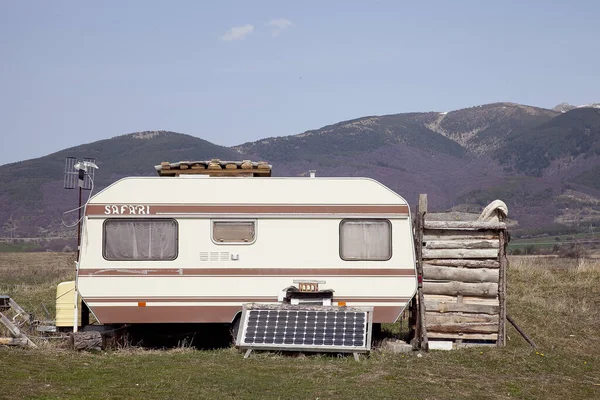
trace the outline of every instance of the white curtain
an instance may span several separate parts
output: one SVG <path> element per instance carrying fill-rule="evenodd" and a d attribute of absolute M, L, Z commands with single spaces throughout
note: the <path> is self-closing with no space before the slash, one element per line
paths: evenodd
<path fill-rule="evenodd" d="M 341 255 L 344 260 L 388 260 L 391 256 L 391 224 L 386 220 L 344 220 L 341 225 L 340 236 Z"/>
<path fill-rule="evenodd" d="M 167 260 L 174 259 L 177 254 L 177 226 L 174 220 L 118 220 L 107 220 L 104 225 L 104 257 L 109 260 Z"/>

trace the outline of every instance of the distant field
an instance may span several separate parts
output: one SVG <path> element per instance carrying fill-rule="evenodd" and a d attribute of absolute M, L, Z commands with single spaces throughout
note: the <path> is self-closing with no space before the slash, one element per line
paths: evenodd
<path fill-rule="evenodd" d="M 521 238 L 513 238 L 509 244 L 509 251 L 518 249 L 525 254 L 529 251 L 540 249 L 550 250 L 557 248 L 554 246 L 565 247 L 576 245 L 585 246 L 588 250 L 588 256 L 595 258 L 600 258 L 600 232 L 590 232 L 588 233 L 583 233 L 537 237 L 523 239 Z"/>
<path fill-rule="evenodd" d="M 38 349 L 0 348 L 0 399 L 126 399 L 133 398 L 156 399 L 172 398 L 183 399 L 251 398 L 260 399 L 366 399 L 374 398 L 397 399 L 600 399 L 600 261 L 534 257 L 512 257 L 508 274 L 508 311 L 539 346 L 537 353 L 529 347 L 512 328 L 508 329 L 508 346 L 503 349 L 489 348 L 444 352 L 430 352 L 418 358 L 416 353 L 402 355 L 376 351 L 357 363 L 351 357 L 317 356 L 294 356 L 271 353 L 259 353 L 246 360 L 235 349 L 227 348 L 206 351 L 183 349 L 157 351 L 133 348 L 108 351 L 95 354 L 71 352 L 61 346 L 41 343 Z M 73 276 L 73 253 L 1 253 L 0 258 L 0 292 L 11 295 L 28 310 L 43 318 L 43 302 L 52 314 L 55 284 Z"/>

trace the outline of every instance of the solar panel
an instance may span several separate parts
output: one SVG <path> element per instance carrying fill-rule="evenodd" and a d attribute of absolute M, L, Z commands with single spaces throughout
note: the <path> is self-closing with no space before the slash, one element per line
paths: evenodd
<path fill-rule="evenodd" d="M 243 309 L 237 341 L 237 345 L 241 348 L 254 349 L 325 351 L 350 352 L 365 352 L 370 350 L 371 344 L 372 308 L 344 307 L 326 307 L 281 305 L 247 304 Z"/>

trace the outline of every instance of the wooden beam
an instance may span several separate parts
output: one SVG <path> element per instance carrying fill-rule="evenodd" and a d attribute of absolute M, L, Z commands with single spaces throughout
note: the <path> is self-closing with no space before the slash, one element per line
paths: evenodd
<path fill-rule="evenodd" d="M 537 348 L 536 344 L 533 341 L 517 324 L 514 320 L 510 315 L 506 314 L 507 319 L 513 326 L 522 337 L 529 343 L 531 347 L 536 348 Z"/>
<path fill-rule="evenodd" d="M 458 281 L 463 282 L 490 282 L 499 283 L 499 269 L 488 269 L 486 268 L 476 269 L 458 268 L 454 267 L 436 266 L 424 264 L 423 271 L 423 275 L 424 279 L 433 280 Z"/>
<path fill-rule="evenodd" d="M 434 249 L 424 248 L 423 251 L 423 255 L 422 255 L 424 259 L 437 259 L 441 258 L 460 259 L 482 259 L 487 258 L 498 259 L 498 249 Z"/>
<path fill-rule="evenodd" d="M 17 346 L 28 346 L 30 341 L 26 338 L 20 337 L 16 338 L 0 337 L 0 345 Z"/>
<path fill-rule="evenodd" d="M 476 340 L 497 340 L 497 333 L 484 334 L 472 333 L 458 333 L 436 332 L 429 332 L 429 337 L 433 339 L 453 339 Z"/>
<path fill-rule="evenodd" d="M 419 196 L 418 211 L 421 213 L 426 214 L 428 210 L 428 201 L 427 194 L 420 194 Z"/>
<path fill-rule="evenodd" d="M 451 302 L 447 302 L 429 301 L 426 295 L 425 300 L 426 311 L 434 311 L 442 313 L 451 312 L 482 313 L 480 314 L 499 314 L 499 305 L 475 304 L 461 303 Z"/>
<path fill-rule="evenodd" d="M 425 294 L 442 295 L 458 296 L 459 294 L 464 296 L 495 297 L 498 295 L 498 283 L 475 283 L 453 282 L 423 282 L 423 290 Z"/>
<path fill-rule="evenodd" d="M 505 346 L 506 342 L 506 273 L 507 265 L 506 250 L 507 244 L 506 239 L 507 231 L 499 231 L 499 238 L 500 247 L 499 260 L 500 265 L 499 274 L 499 293 L 500 321 L 498 331 L 498 346 L 501 347 Z"/>
<path fill-rule="evenodd" d="M 475 268 L 493 268 L 498 269 L 500 266 L 499 261 L 491 259 L 489 260 L 472 260 L 450 259 L 428 259 L 423 265 L 434 265 L 454 267 Z"/>
<path fill-rule="evenodd" d="M 454 240 L 437 240 L 425 241 L 425 248 L 428 249 L 499 249 L 499 240 L 490 240 L 472 239 L 464 238 L 466 239 Z"/>
<path fill-rule="evenodd" d="M 428 331 L 432 332 L 457 333 L 484 333 L 497 334 L 498 327 L 498 323 L 463 323 L 451 324 L 447 322 L 437 323 L 427 321 L 427 327 Z"/>
<path fill-rule="evenodd" d="M 3 315 L 5 314 L 0 313 L 0 322 L 9 330 L 11 335 L 15 338 L 21 337 L 21 333 L 18 327 L 12 323 L 12 321 L 5 316 Z"/>
<path fill-rule="evenodd" d="M 417 260 L 417 266 L 418 284 L 417 288 L 418 304 L 418 335 L 417 340 L 420 348 L 427 351 L 428 347 L 427 326 L 426 324 L 425 305 L 423 283 L 423 240 L 425 216 L 427 212 L 427 194 L 419 194 L 415 224 L 415 244 Z"/>
<path fill-rule="evenodd" d="M 469 239 L 498 240 L 498 231 L 490 230 L 481 230 L 477 231 L 473 230 L 446 230 L 428 229 L 424 231 L 424 241 L 426 242 L 434 240 L 454 240 Z"/>
<path fill-rule="evenodd" d="M 492 222 L 470 221 L 425 221 L 424 228 L 427 229 L 441 229 L 464 230 L 495 230 L 506 229 L 506 224 L 503 222 Z"/>

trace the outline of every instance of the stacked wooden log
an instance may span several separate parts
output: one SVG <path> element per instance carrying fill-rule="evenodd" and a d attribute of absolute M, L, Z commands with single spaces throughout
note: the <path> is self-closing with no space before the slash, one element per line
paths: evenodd
<path fill-rule="evenodd" d="M 478 222 L 455 224 L 448 222 L 442 227 L 438 223 L 425 221 L 424 225 L 422 258 L 423 266 L 423 286 L 425 313 L 425 321 L 428 339 L 443 339 L 455 341 L 460 344 L 464 340 L 490 341 L 496 343 L 499 337 L 499 330 L 503 329 L 500 323 L 500 292 L 505 288 L 499 287 L 500 275 L 500 257 L 504 256 L 500 251 L 500 236 L 504 232 L 501 228 L 499 223 Z"/>
<path fill-rule="evenodd" d="M 419 310 L 423 315 L 421 331 L 421 343 L 431 347 L 432 341 L 452 341 L 455 347 L 465 344 L 489 344 L 504 345 L 505 297 L 505 282 L 506 256 L 504 247 L 506 230 L 505 222 L 463 221 L 429 221 L 424 218 L 426 211 L 416 216 L 422 220 L 416 236 L 421 240 L 418 249 L 422 286 L 422 295 Z"/>
<path fill-rule="evenodd" d="M 168 176 L 191 175 L 230 176 L 271 176 L 272 166 L 265 161 L 257 162 L 252 162 L 251 160 L 233 161 L 223 161 L 219 159 L 212 159 L 204 161 L 182 161 L 173 163 L 165 161 L 155 167 L 159 176 Z"/>

